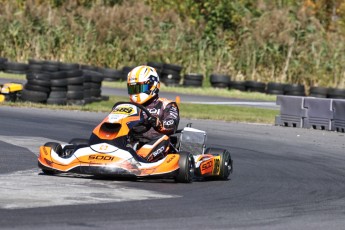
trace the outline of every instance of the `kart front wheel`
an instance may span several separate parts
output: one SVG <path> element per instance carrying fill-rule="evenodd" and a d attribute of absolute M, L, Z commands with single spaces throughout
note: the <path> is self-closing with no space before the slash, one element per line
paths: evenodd
<path fill-rule="evenodd" d="M 176 182 L 185 183 L 191 183 L 193 179 L 194 175 L 195 168 L 195 164 L 193 156 L 191 153 L 184 151 L 182 151 L 178 154 L 180 155 L 179 164 L 179 170 L 177 176 L 176 175 L 175 180 Z"/>
<path fill-rule="evenodd" d="M 227 180 L 233 170 L 233 162 L 231 158 L 230 152 L 225 149 L 217 148 L 208 148 L 205 153 L 207 154 L 211 154 L 215 156 L 220 156 L 219 169 L 219 175 L 215 177 L 222 180 Z"/>

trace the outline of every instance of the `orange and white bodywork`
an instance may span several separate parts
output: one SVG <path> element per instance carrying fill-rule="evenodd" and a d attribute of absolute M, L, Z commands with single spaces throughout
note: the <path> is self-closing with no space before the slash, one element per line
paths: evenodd
<path fill-rule="evenodd" d="M 131 104 L 123 104 L 114 108 L 110 114 L 93 130 L 93 135 L 96 135 L 102 141 L 98 143 L 76 149 L 70 157 L 66 158 L 62 157 L 50 147 L 41 145 L 38 160 L 39 168 L 53 170 L 59 172 L 71 172 L 84 174 L 101 175 L 112 175 L 116 176 L 127 175 L 140 176 L 168 175 L 172 174 L 179 169 L 179 155 L 171 153 L 162 159 L 156 162 L 144 162 L 138 161 L 134 155 L 125 150 L 106 142 L 119 138 L 124 137 L 128 134 L 129 130 L 128 124 L 140 120 L 141 113 L 137 107 Z M 62 149 L 68 145 L 61 145 Z"/>

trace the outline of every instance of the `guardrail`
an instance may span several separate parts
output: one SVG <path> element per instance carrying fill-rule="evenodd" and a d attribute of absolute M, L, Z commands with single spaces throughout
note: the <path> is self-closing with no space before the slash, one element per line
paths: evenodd
<path fill-rule="evenodd" d="M 345 100 L 341 99 L 331 99 L 308 97 L 291 96 L 277 95 L 276 105 L 280 105 L 280 114 L 276 116 L 275 125 L 287 127 L 308 128 L 323 130 L 342 132 L 345 132 Z"/>

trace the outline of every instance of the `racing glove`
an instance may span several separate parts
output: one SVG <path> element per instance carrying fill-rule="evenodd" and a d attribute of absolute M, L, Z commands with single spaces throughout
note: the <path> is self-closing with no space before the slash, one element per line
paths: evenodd
<path fill-rule="evenodd" d="M 159 128 L 160 126 L 161 128 L 161 123 L 159 119 L 156 117 L 152 116 L 148 118 L 148 122 L 151 126 L 152 127 L 155 129 Z"/>

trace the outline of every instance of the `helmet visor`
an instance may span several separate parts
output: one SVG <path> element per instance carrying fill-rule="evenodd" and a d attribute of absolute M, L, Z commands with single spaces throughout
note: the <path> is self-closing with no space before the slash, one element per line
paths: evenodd
<path fill-rule="evenodd" d="M 128 84 L 128 94 L 134 94 L 145 93 L 149 91 L 151 87 L 149 84 Z"/>

